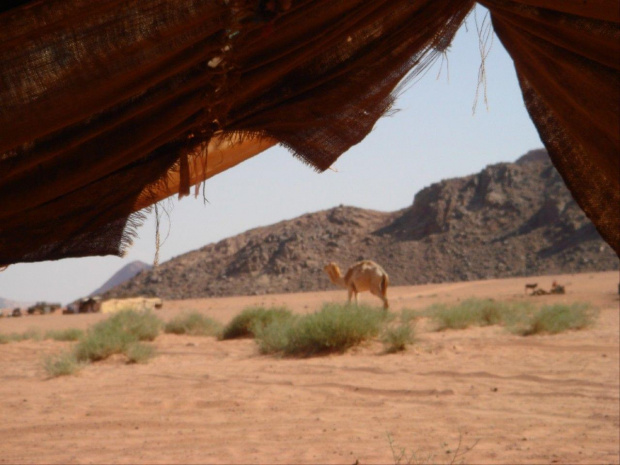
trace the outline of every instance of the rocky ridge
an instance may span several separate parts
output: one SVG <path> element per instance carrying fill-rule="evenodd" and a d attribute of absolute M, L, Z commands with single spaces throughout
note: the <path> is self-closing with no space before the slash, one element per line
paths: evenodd
<path fill-rule="evenodd" d="M 618 258 L 575 203 L 544 150 L 534 150 L 513 163 L 502 163 L 489 166 L 477 174 L 438 182 L 420 191 L 410 207 L 394 212 L 382 212 L 342 206 L 251 230 L 174 258 L 151 270 L 142 271 L 132 279 L 107 292 L 106 296 L 156 295 L 168 299 L 310 291 L 334 289 L 322 268 L 330 260 L 339 263 L 343 269 L 359 259 L 372 259 L 382 264 L 390 276 L 392 285 L 414 284 L 618 269 Z"/>

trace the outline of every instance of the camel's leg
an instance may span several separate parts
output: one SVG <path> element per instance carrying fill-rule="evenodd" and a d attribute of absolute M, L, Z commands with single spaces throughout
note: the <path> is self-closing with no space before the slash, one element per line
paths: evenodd
<path fill-rule="evenodd" d="M 358 304 L 358 292 L 355 286 L 351 283 L 348 288 L 348 295 L 349 303 L 351 302 L 351 298 L 354 297 L 356 307 Z"/>
<path fill-rule="evenodd" d="M 350 306 L 354 291 L 350 286 L 348 289 L 348 306 L 349 304 Z M 355 296 L 357 302 L 357 293 Z"/>
<path fill-rule="evenodd" d="M 371 289 L 370 292 L 374 295 L 382 300 L 384 309 L 388 309 L 389 307 L 387 296 L 385 295 L 380 291 L 375 290 Z"/>

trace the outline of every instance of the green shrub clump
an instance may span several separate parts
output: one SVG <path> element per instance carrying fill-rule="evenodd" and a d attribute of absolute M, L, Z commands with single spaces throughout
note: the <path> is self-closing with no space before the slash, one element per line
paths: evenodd
<path fill-rule="evenodd" d="M 76 341 L 80 339 L 84 336 L 84 331 L 74 328 L 62 330 L 50 330 L 45 333 L 45 339 L 52 339 L 58 341 Z"/>
<path fill-rule="evenodd" d="M 437 330 L 454 329 L 462 329 L 473 326 L 503 325 L 510 331 L 516 334 L 529 335 L 542 333 L 555 334 L 565 331 L 582 329 L 591 325 L 597 313 L 591 309 L 589 304 L 580 303 L 547 305 L 537 310 L 532 304 L 525 302 L 498 302 L 488 299 L 469 299 L 456 305 L 450 306 L 443 304 L 434 305 L 425 310 L 424 314 L 434 319 L 437 323 Z"/>
<path fill-rule="evenodd" d="M 382 340 L 386 348 L 386 353 L 394 353 L 406 350 L 406 345 L 412 343 L 414 339 L 413 330 L 409 325 L 399 325 L 399 326 L 388 328 L 383 335 Z"/>
<path fill-rule="evenodd" d="M 68 351 L 47 357 L 43 361 L 43 366 L 47 374 L 51 377 L 65 376 L 73 374 L 80 370 L 85 365 L 77 360 L 76 354 L 72 351 Z"/>
<path fill-rule="evenodd" d="M 108 319 L 107 322 L 112 325 L 117 325 L 125 332 L 134 336 L 140 341 L 153 341 L 160 333 L 163 323 L 156 315 L 149 311 L 144 311 L 140 312 L 132 310 L 122 310 Z"/>
<path fill-rule="evenodd" d="M 469 299 L 452 306 L 444 304 L 437 304 L 432 306 L 427 310 L 427 314 L 433 318 L 438 324 L 437 330 L 456 329 L 464 329 L 471 326 L 487 326 L 501 323 L 505 315 L 506 311 L 505 307 L 502 303 L 487 299 Z"/>
<path fill-rule="evenodd" d="M 596 313 L 588 304 L 582 303 L 576 303 L 571 305 L 559 304 L 543 306 L 540 310 L 533 315 L 526 326 L 521 328 L 520 333 L 524 335 L 530 335 L 542 333 L 555 334 L 566 331 L 583 329 L 592 325 L 595 319 Z"/>
<path fill-rule="evenodd" d="M 464 329 L 471 326 L 512 325 L 516 324 L 527 318 L 532 313 L 533 309 L 532 304 L 521 302 L 500 302 L 490 299 L 468 299 L 455 305 L 439 304 L 433 305 L 425 310 L 424 314 L 434 319 L 437 324 L 437 330 L 440 331 L 448 329 Z"/>
<path fill-rule="evenodd" d="M 22 333 L 15 333 L 0 335 L 0 344 L 11 342 L 18 342 L 28 340 L 32 340 L 39 341 L 43 339 L 42 333 L 37 329 L 32 328 L 27 330 Z"/>
<path fill-rule="evenodd" d="M 396 353 L 406 350 L 407 345 L 415 343 L 415 335 L 414 330 L 417 320 L 420 316 L 418 312 L 408 309 L 403 309 L 400 314 L 399 320 L 397 324 L 387 325 L 386 326 L 380 340 L 384 343 L 385 353 Z"/>
<path fill-rule="evenodd" d="M 222 329 L 222 325 L 218 322 L 198 312 L 190 312 L 175 317 L 165 324 L 164 331 L 166 333 L 181 335 L 182 334 L 198 336 L 215 336 L 219 335 Z"/>
<path fill-rule="evenodd" d="M 153 341 L 159 333 L 161 328 L 161 322 L 156 316 L 149 312 L 138 312 L 130 310 L 124 310 L 93 326 L 79 342 L 75 348 L 75 353 L 78 361 L 99 361 L 118 353 L 126 354 L 132 345 L 139 341 Z"/>
<path fill-rule="evenodd" d="M 145 363 L 155 355 L 155 350 L 153 346 L 139 342 L 134 342 L 128 346 L 124 352 L 128 360 L 128 363 L 138 363 L 142 364 Z"/>
<path fill-rule="evenodd" d="M 309 356 L 334 352 L 342 352 L 364 341 L 377 336 L 380 332 L 387 317 L 387 313 L 381 309 L 362 306 L 355 306 L 326 304 L 318 313 L 310 314 L 273 322 L 256 330 L 256 338 L 262 353 L 279 353 L 289 356 Z"/>
<path fill-rule="evenodd" d="M 245 309 L 228 324 L 224 328 L 220 337 L 223 340 L 248 337 L 254 337 L 258 331 L 275 322 L 280 322 L 288 320 L 292 318 L 292 312 L 288 309 L 284 307 L 274 307 L 270 308 L 258 307 L 250 307 Z"/>
<path fill-rule="evenodd" d="M 125 354 L 129 363 L 144 363 L 153 356 L 155 352 L 153 347 L 140 341 L 153 341 L 160 332 L 162 322 L 150 312 L 138 312 L 131 310 L 124 310 L 96 324 L 85 333 L 81 330 L 73 329 L 58 331 L 49 331 L 45 337 L 61 341 L 78 341 L 73 350 L 43 359 L 43 366 L 46 372 L 53 377 L 72 374 L 79 370 L 87 363 L 105 359 L 115 354 Z"/>

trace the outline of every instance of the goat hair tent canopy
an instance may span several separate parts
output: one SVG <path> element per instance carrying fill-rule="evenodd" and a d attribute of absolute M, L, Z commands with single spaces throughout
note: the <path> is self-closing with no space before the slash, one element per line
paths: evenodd
<path fill-rule="evenodd" d="M 188 195 L 191 186 L 238 163 L 278 142 L 317 170 L 325 170 L 346 150 L 363 139 L 392 105 L 400 83 L 423 72 L 448 47 L 462 22 L 476 3 L 472 0 L 12 0 L 0 5 L 0 265 L 94 255 L 122 254 L 142 216 L 139 211 L 174 193 Z M 514 61 L 526 106 L 554 163 L 574 197 L 608 243 L 620 253 L 619 69 L 620 65 L 619 9 L 617 0 L 479 0 L 491 13 L 493 28 Z"/>

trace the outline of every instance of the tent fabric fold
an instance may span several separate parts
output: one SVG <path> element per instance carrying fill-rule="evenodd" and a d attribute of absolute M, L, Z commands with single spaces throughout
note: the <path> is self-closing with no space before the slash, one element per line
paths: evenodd
<path fill-rule="evenodd" d="M 503 0 L 481 0 L 491 12 L 494 30 L 513 60 L 527 109 L 553 162 L 576 201 L 595 225 L 603 238 L 620 254 L 620 36 L 617 1 L 574 2 L 553 2 L 549 0 L 529 0 L 522 2 Z M 601 17 L 608 17 L 614 21 L 601 21 Z"/>
<path fill-rule="evenodd" d="M 363 139 L 382 115 L 388 113 L 403 85 L 425 71 L 445 50 L 474 4 L 474 0 L 201 0 L 36 0 L 11 2 L 15 5 L 0 12 L 0 265 L 94 255 L 122 254 L 142 220 L 141 210 L 171 194 L 188 195 L 191 187 L 278 142 L 318 171 L 325 170 L 344 152 Z M 490 11 L 494 30 L 514 60 L 526 105 L 543 141 L 573 196 L 616 252 L 620 252 L 619 92 L 618 67 L 620 62 L 617 5 L 614 1 L 480 0 Z"/>

